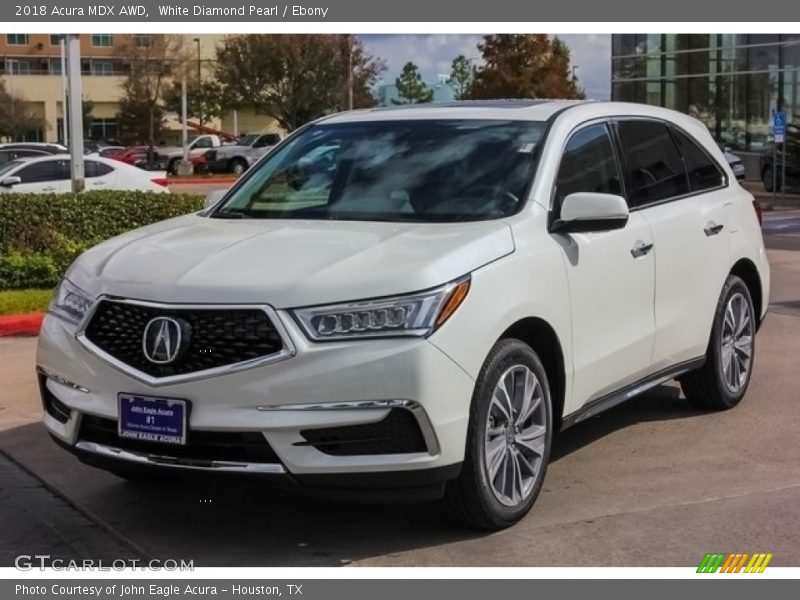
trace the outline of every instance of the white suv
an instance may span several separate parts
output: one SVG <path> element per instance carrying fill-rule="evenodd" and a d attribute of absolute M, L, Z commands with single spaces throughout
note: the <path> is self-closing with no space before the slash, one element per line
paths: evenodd
<path fill-rule="evenodd" d="M 505 101 L 357 111 L 325 118 L 299 129 L 255 165 L 222 199 L 205 211 L 135 230 L 93 248 L 74 263 L 55 295 L 39 339 L 38 362 L 46 425 L 55 439 L 84 460 L 128 477 L 183 471 L 253 474 L 319 490 L 395 500 L 443 498 L 453 515 L 474 526 L 493 530 L 515 523 L 531 508 L 542 486 L 554 433 L 676 376 L 690 402 L 705 409 L 728 409 L 742 400 L 753 370 L 754 336 L 768 306 L 769 270 L 752 198 L 739 184 L 703 124 L 677 112 L 635 104 L 558 101 Z"/>

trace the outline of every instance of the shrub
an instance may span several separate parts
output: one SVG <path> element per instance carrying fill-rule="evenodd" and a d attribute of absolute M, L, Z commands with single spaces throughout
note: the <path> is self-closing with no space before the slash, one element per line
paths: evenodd
<path fill-rule="evenodd" d="M 84 250 L 106 239 L 151 223 L 199 210 L 204 202 L 202 196 L 183 194 L 158 194 L 128 191 L 94 191 L 78 194 L 0 194 L 0 289 L 14 289 L 28 287 L 50 287 L 56 284 L 68 266 Z"/>

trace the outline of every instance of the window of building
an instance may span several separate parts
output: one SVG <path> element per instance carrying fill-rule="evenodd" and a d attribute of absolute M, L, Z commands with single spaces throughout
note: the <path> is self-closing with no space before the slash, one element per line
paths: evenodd
<path fill-rule="evenodd" d="M 685 164 L 690 186 L 692 191 L 699 191 L 721 187 L 724 183 L 724 175 L 718 166 L 696 142 L 679 130 L 672 130 Z"/>
<path fill-rule="evenodd" d="M 29 75 L 31 72 L 31 61 L 26 59 L 16 59 L 8 58 L 6 61 L 6 72 L 15 75 Z"/>
<path fill-rule="evenodd" d="M 61 63 L 60 59 L 54 59 L 50 58 L 48 62 L 48 73 L 52 75 L 60 75 L 62 71 L 61 68 Z"/>
<path fill-rule="evenodd" d="M 113 34 L 92 34 L 91 41 L 92 46 L 97 47 L 109 47 L 113 45 Z"/>
<path fill-rule="evenodd" d="M 49 37 L 49 44 L 52 46 L 60 46 L 60 41 L 62 36 L 58 34 L 51 34 Z"/>
<path fill-rule="evenodd" d="M 690 192 L 682 159 L 666 125 L 655 121 L 625 120 L 618 123 L 618 131 L 623 153 L 625 166 L 630 187 L 628 201 L 632 207 L 660 201 Z"/>
<path fill-rule="evenodd" d="M 568 142 L 561 160 L 556 181 L 556 208 L 560 207 L 564 198 L 570 194 L 578 192 L 588 192 L 618 194 L 622 194 L 621 177 L 607 126 L 603 124 L 589 126 L 573 134 Z"/>
<path fill-rule="evenodd" d="M 91 75 L 104 76 L 109 76 L 114 74 L 114 65 L 113 61 L 109 60 L 91 60 L 90 71 Z"/>
<path fill-rule="evenodd" d="M 152 39 L 150 35 L 146 34 L 134 34 L 132 37 L 134 47 L 139 48 L 149 48 L 152 43 Z"/>
<path fill-rule="evenodd" d="M 118 125 L 116 119 L 110 118 L 93 118 L 88 129 L 89 138 L 98 141 L 105 141 L 116 140 L 118 137 Z"/>
<path fill-rule="evenodd" d="M 6 34 L 6 43 L 9 45 L 29 45 L 30 41 L 28 34 Z"/>

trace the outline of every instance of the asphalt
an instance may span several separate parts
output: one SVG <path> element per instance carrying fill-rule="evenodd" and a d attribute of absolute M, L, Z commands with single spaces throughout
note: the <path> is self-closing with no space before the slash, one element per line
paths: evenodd
<path fill-rule="evenodd" d="M 777 213 L 767 215 L 765 227 L 774 277 L 770 311 L 758 337 L 755 371 L 746 400 L 736 409 L 722 413 L 698 411 L 687 404 L 674 384 L 664 385 L 565 432 L 555 440 L 552 461 L 541 497 L 531 514 L 513 528 L 487 536 L 448 524 L 437 505 L 385 506 L 342 504 L 325 499 L 313 500 L 267 489 L 255 482 L 173 480 L 159 484 L 136 485 L 83 465 L 52 443 L 43 429 L 33 373 L 35 342 L 33 338 L 0 338 L 0 450 L 16 463 L 0 459 L 0 565 L 17 554 L 68 539 L 74 542 L 57 546 L 62 553 L 140 552 L 152 557 L 194 559 L 197 566 L 370 566 L 696 566 L 706 552 L 773 552 L 773 566 L 800 566 L 800 443 L 800 412 L 797 401 L 800 318 L 800 235 L 776 221 Z M 69 518 L 26 501 L 20 489 L 26 485 L 42 493 Z M 41 510 L 47 510 L 52 538 L 39 538 Z M 20 471 L 19 464 L 28 484 L 14 483 Z M 779 215 L 800 220 L 800 212 Z"/>

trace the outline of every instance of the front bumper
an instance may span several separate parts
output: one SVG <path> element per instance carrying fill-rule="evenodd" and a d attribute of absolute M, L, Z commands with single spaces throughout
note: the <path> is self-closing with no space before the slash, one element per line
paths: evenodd
<path fill-rule="evenodd" d="M 105 466 L 123 463 L 145 467 L 190 471 L 268 475 L 284 475 L 299 483 L 329 487 L 349 487 L 353 478 L 369 488 L 371 482 L 382 488 L 391 483 L 403 485 L 455 476 L 463 459 L 470 402 L 475 382 L 454 361 L 425 339 L 392 339 L 314 344 L 309 342 L 286 313 L 276 312 L 296 353 L 289 359 L 201 379 L 154 386 L 135 378 L 86 350 L 76 338 L 74 327 L 48 314 L 40 332 L 37 361 L 44 395 L 55 398 L 66 412 L 59 420 L 46 410 L 44 421 L 51 435 L 86 461 Z M 170 455 L 171 447 L 165 444 L 158 452 L 130 448 L 111 439 L 81 440 L 82 420 L 116 421 L 118 417 L 118 396 L 119 392 L 186 399 L 190 404 L 188 427 L 190 441 L 193 432 L 228 434 L 260 433 L 274 452 L 275 460 L 265 462 L 216 460 L 211 455 L 194 462 Z M 419 425 L 425 440 L 424 448 L 414 452 L 338 455 L 325 452 L 310 444 L 300 432 L 380 423 L 394 410 L 409 411 Z"/>

